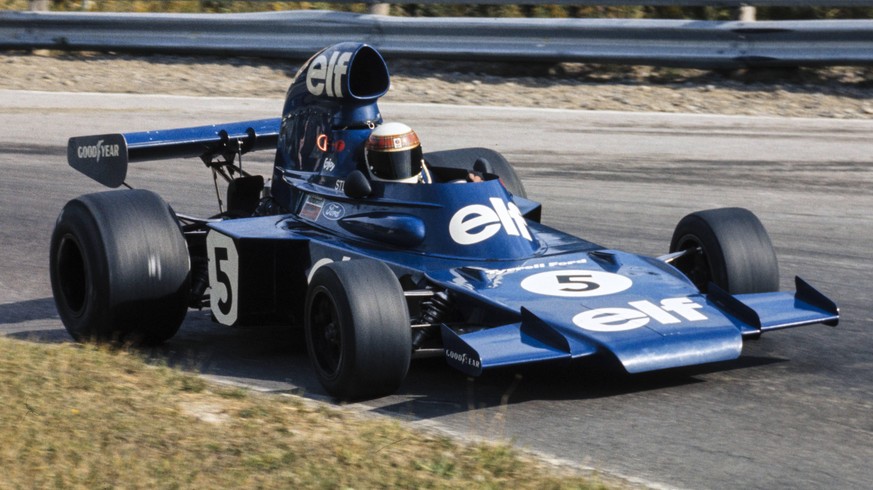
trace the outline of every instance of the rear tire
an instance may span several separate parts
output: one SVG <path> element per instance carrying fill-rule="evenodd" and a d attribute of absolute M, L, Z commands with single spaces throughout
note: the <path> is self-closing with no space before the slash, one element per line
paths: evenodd
<path fill-rule="evenodd" d="M 318 268 L 310 283 L 306 298 L 305 331 L 308 355 L 319 381 L 330 395 L 341 400 L 373 398 L 390 394 L 396 391 L 407 374 L 411 358 L 412 342 L 408 308 L 399 282 L 387 264 L 372 260 L 356 260 L 329 264 Z"/>
<path fill-rule="evenodd" d="M 57 220 L 50 246 L 50 271 L 53 294 L 60 317 L 71 336 L 78 341 L 96 340 L 156 344 L 166 341 L 176 333 L 186 314 L 189 289 L 189 258 L 186 244 L 172 210 L 158 195 L 146 190 L 124 190 L 83 195 L 67 203 Z"/>
<path fill-rule="evenodd" d="M 490 149 L 477 147 L 431 152 L 424 155 L 425 161 L 430 165 L 441 167 L 472 171 L 477 160 L 481 159 L 487 162 L 485 171 L 497 175 L 507 190 L 514 195 L 527 198 L 526 192 L 521 180 L 509 162 L 498 152 Z"/>
<path fill-rule="evenodd" d="M 670 247 L 671 252 L 693 249 L 698 251 L 675 260 L 673 265 L 685 274 L 702 292 L 707 292 L 710 281 L 731 294 L 770 292 L 778 290 L 779 284 L 778 263 L 770 238 L 758 218 L 751 212 L 742 208 L 723 208 L 692 213 L 680 220 L 674 232 Z"/>

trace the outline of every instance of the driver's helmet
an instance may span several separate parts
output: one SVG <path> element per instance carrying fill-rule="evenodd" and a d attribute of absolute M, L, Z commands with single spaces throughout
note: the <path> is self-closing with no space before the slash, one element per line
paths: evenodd
<path fill-rule="evenodd" d="M 370 135 L 365 147 L 365 161 L 370 174 L 374 180 L 406 183 L 419 183 L 423 163 L 422 150 L 418 136 L 410 127 L 405 124 L 397 122 L 389 122 L 376 127 Z"/>

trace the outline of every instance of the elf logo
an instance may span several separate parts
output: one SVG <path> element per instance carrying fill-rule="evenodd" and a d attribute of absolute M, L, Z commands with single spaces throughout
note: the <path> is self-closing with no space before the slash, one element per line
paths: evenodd
<path fill-rule="evenodd" d="M 512 202 L 508 203 L 499 198 L 490 198 L 491 207 L 480 204 L 475 204 L 464 207 L 454 214 L 449 223 L 449 230 L 451 238 L 457 243 L 463 245 L 470 245 L 479 243 L 490 238 L 502 230 L 507 234 L 513 236 L 521 236 L 529 241 L 533 241 L 527 225 L 518 207 Z"/>
<path fill-rule="evenodd" d="M 320 54 L 312 61 L 307 72 L 306 81 L 307 88 L 312 95 L 319 96 L 325 94 L 329 97 L 343 98 L 342 87 L 342 76 L 347 75 L 349 61 L 352 55 L 352 52 L 335 52 L 331 53 L 329 60 L 326 54 Z"/>
<path fill-rule="evenodd" d="M 579 327 L 587 330 L 601 332 L 619 332 L 643 327 L 647 325 L 653 320 L 663 325 L 682 323 L 682 319 L 692 322 L 703 321 L 709 319 L 697 310 L 704 307 L 700 304 L 687 297 L 663 299 L 658 306 L 647 300 L 629 302 L 628 306 L 632 308 L 601 308 L 589 310 L 578 314 L 573 317 L 573 323 Z"/>

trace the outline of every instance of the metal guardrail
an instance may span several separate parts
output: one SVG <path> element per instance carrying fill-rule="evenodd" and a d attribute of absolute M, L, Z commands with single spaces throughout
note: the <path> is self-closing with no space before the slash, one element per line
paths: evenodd
<path fill-rule="evenodd" d="M 404 18 L 321 11 L 289 11 L 247 14 L 148 14 L 0 12 L 0 49 L 55 49 L 247 56 L 304 59 L 324 46 L 343 41 L 359 41 L 371 44 L 389 57 L 528 62 L 557 62 L 568 61 L 725 69 L 752 67 L 859 65 L 873 65 L 873 20 L 736 22 L 620 19 Z"/>

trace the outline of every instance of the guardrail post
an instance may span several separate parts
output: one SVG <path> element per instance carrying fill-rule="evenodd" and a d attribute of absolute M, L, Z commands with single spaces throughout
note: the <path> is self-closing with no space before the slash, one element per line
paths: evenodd
<path fill-rule="evenodd" d="M 740 21 L 747 22 L 756 22 L 756 7 L 747 5 L 743 5 L 736 8 L 735 11 L 736 19 Z"/>
<path fill-rule="evenodd" d="M 368 2 L 369 4 L 368 13 L 375 15 L 379 15 L 386 16 L 390 15 L 390 5 L 387 3 L 372 3 Z"/>
<path fill-rule="evenodd" d="M 29 0 L 29 11 L 49 11 L 49 0 Z"/>

